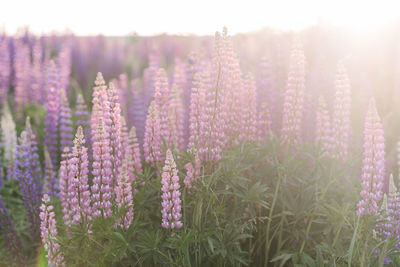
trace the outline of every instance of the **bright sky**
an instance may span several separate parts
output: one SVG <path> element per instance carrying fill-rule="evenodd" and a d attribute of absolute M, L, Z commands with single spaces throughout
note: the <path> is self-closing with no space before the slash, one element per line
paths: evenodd
<path fill-rule="evenodd" d="M 226 25 L 231 33 L 251 31 L 267 27 L 298 30 L 316 23 L 319 18 L 332 24 L 344 26 L 357 30 L 370 30 L 386 22 L 400 17 L 400 0 L 338 0 L 334 1 L 318 0 L 266 0 L 262 1 L 242 0 L 137 0 L 3 0 L 0 10 L 0 26 L 4 26 L 8 33 L 13 34 L 19 27 L 28 26 L 33 33 L 48 33 L 54 30 L 59 32 L 68 29 L 79 35 L 94 35 L 100 33 L 106 35 L 124 35 L 134 32 L 144 35 L 148 35 L 167 32 L 182 34 L 192 33 L 199 34 L 212 34 Z"/>

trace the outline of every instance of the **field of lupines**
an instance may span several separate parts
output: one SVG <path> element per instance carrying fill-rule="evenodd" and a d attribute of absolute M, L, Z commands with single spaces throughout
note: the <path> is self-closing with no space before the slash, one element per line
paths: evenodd
<path fill-rule="evenodd" d="M 36 36 L 28 34 L 0 37 L 1 166 L 0 180 L 0 266 L 369 266 L 400 266 L 400 198 L 399 185 L 400 143 L 396 150 L 400 81 L 393 69 L 400 67 L 396 49 L 387 44 L 359 49 L 350 37 L 316 28 L 297 34 L 266 31 L 229 37 L 226 29 L 212 37 L 178 36 L 132 37 L 78 37 L 71 35 Z M 386 53 L 372 52 L 371 47 Z"/>

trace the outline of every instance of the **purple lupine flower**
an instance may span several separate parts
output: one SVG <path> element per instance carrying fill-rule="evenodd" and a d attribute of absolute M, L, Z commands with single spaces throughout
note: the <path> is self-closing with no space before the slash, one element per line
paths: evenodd
<path fill-rule="evenodd" d="M 124 156 L 122 144 L 121 133 L 122 124 L 121 121 L 121 111 L 117 93 L 115 90 L 114 85 L 110 83 L 107 91 L 110 108 L 109 107 L 111 122 L 109 129 L 110 129 L 109 133 L 111 153 L 110 153 L 112 165 L 112 176 L 113 174 L 112 183 L 112 187 L 115 188 L 117 181 L 117 179 L 121 171 L 123 156 Z"/>
<path fill-rule="evenodd" d="M 173 139 L 168 143 L 175 145 L 176 150 L 180 152 L 184 150 L 185 146 L 184 133 L 184 112 L 182 100 L 179 92 L 176 86 L 174 85 L 171 90 L 171 94 L 172 98 L 170 102 L 169 111 L 169 116 L 171 135 L 169 136 Z"/>
<path fill-rule="evenodd" d="M 19 183 L 20 189 L 23 197 L 24 205 L 27 211 L 31 227 L 32 234 L 35 240 L 40 240 L 39 225 L 40 225 L 39 218 L 39 208 L 42 191 L 41 173 L 37 151 L 36 141 L 29 124 L 29 118 L 28 116 L 26 128 L 21 134 L 18 140 L 17 150 L 15 154 L 16 168 L 16 176 Z"/>
<path fill-rule="evenodd" d="M 207 88 L 205 86 L 204 81 L 206 77 L 202 77 L 205 75 L 205 72 L 200 72 L 195 74 L 193 81 L 193 87 L 191 91 L 190 104 L 189 132 L 190 131 L 188 146 L 188 150 L 199 149 L 200 137 L 201 133 L 200 130 L 202 111 L 204 107 L 205 101 L 205 93 Z"/>
<path fill-rule="evenodd" d="M 351 92 L 350 83 L 347 74 L 346 70 L 342 62 L 338 62 L 337 71 L 335 83 L 335 94 L 333 114 L 332 122 L 333 134 L 332 133 L 334 144 L 333 142 L 334 157 L 341 160 L 346 160 L 348 153 L 350 137 L 350 119 L 351 97 Z"/>
<path fill-rule="evenodd" d="M 324 98 L 321 96 L 319 99 L 319 106 L 317 111 L 316 124 L 316 129 L 315 144 L 320 146 L 323 151 L 323 156 L 327 156 L 328 157 L 332 156 L 333 151 L 332 150 L 333 143 L 332 136 L 332 132 L 329 113 L 328 112 Z"/>
<path fill-rule="evenodd" d="M 57 236 L 57 232 L 55 216 L 52 205 L 49 205 L 50 199 L 48 195 L 44 194 L 42 201 L 40 216 L 41 224 L 40 223 L 41 235 L 41 239 L 47 254 L 46 256 L 48 261 L 48 265 L 56 267 L 62 266 L 66 266 L 62 255 L 59 250 L 60 250 L 60 245 L 56 240 Z"/>
<path fill-rule="evenodd" d="M 143 145 L 145 160 L 149 163 L 154 167 L 162 161 L 162 143 L 160 127 L 160 122 L 159 113 L 154 101 L 152 101 L 149 107 L 146 121 L 146 125 L 144 139 L 144 145 Z"/>
<path fill-rule="evenodd" d="M 7 102 L 8 98 L 8 95 L 10 83 L 11 67 L 11 63 L 9 48 L 8 44 L 8 40 L 9 39 L 5 38 L 1 40 L 0 41 L 0 103 L 1 103 L 6 100 Z"/>
<path fill-rule="evenodd" d="M 194 167 L 192 163 L 192 162 L 187 163 L 184 167 L 186 170 L 187 171 L 186 176 L 184 180 L 184 183 L 189 189 L 194 188 L 193 181 L 198 178 L 201 174 L 201 162 L 199 157 L 197 153 L 195 154 L 194 163 Z"/>
<path fill-rule="evenodd" d="M 137 194 L 138 176 L 143 173 L 141 160 L 140 147 L 137 139 L 135 127 L 132 127 L 129 133 L 129 137 L 128 144 L 127 148 L 125 152 L 125 158 L 127 162 L 127 173 L 130 184 L 135 183 L 135 186 L 133 192 Z"/>
<path fill-rule="evenodd" d="M 98 127 L 93 134 L 92 143 L 93 141 L 93 161 L 92 165 L 93 185 L 91 186 L 93 209 L 92 217 L 95 218 L 101 217 L 108 218 L 112 216 L 111 204 L 112 186 L 113 181 L 112 178 L 113 172 L 112 174 L 111 150 L 108 135 L 104 128 L 104 124 L 102 118 L 99 118 Z"/>
<path fill-rule="evenodd" d="M 4 187 L 4 178 L 2 161 L 3 160 L 2 157 L 2 148 L 3 146 L 2 141 L 0 138 L 0 188 Z M 1 130 L 0 133 L 1 134 Z M 0 136 L 1 138 L 1 135 Z"/>
<path fill-rule="evenodd" d="M 14 225 L 8 212 L 2 199 L 2 197 L 0 194 L 0 231 L 2 235 L 2 238 L 4 242 L 7 246 L 9 252 L 15 262 L 18 262 L 23 261 L 22 247 L 21 242 L 16 232 Z"/>
<path fill-rule="evenodd" d="M 305 84 L 305 67 L 306 63 L 304 53 L 296 44 L 291 53 L 289 70 L 283 110 L 283 114 L 281 134 L 281 141 L 283 145 L 290 146 L 292 145 L 296 146 L 300 144 L 301 140 L 301 129 L 303 113 L 303 108 Z"/>
<path fill-rule="evenodd" d="M 64 90 L 62 90 L 61 93 L 61 101 L 59 117 L 59 133 L 61 149 L 62 150 L 66 147 L 71 147 L 72 145 L 73 134 L 72 133 L 73 130 L 72 125 L 72 119 L 71 110 L 69 106 L 69 103 Z"/>
<path fill-rule="evenodd" d="M 15 74 L 14 85 L 14 99 L 15 111 L 20 114 L 24 105 L 28 104 L 29 100 L 30 78 L 31 69 L 30 56 L 30 50 L 28 45 L 24 44 L 22 40 L 16 40 L 14 44 L 14 53 L 15 51 L 14 60 L 14 70 Z"/>
<path fill-rule="evenodd" d="M 362 172 L 361 176 L 362 184 L 361 182 L 362 190 L 360 194 L 362 198 L 358 205 L 357 215 L 361 217 L 366 214 L 376 215 L 378 211 L 378 202 L 382 199 L 383 191 L 383 186 L 385 175 L 385 144 L 384 133 L 382 123 L 375 106 L 375 100 L 371 98 L 365 120 L 364 127 L 364 155 Z"/>
<path fill-rule="evenodd" d="M 63 219 L 64 223 L 66 226 L 70 226 L 72 224 L 72 220 L 70 204 L 71 202 L 69 199 L 70 175 L 69 173 L 70 169 L 69 165 L 70 163 L 70 159 L 72 155 L 69 148 L 65 147 L 62 154 L 62 161 L 60 162 L 59 175 L 59 187 L 60 195 L 61 209 L 63 213 Z"/>
<path fill-rule="evenodd" d="M 130 227 L 134 214 L 134 205 L 132 199 L 132 185 L 129 179 L 127 169 L 127 165 L 128 163 L 126 159 L 122 167 L 121 174 L 118 178 L 117 184 L 115 190 L 116 197 L 115 200 L 117 204 L 118 210 L 121 214 L 119 218 L 118 218 L 116 222 L 116 226 L 118 226 L 126 230 Z"/>
<path fill-rule="evenodd" d="M 400 193 L 397 189 L 394 182 L 393 177 L 391 173 L 389 180 L 389 195 L 387 201 L 387 212 L 388 218 L 390 222 L 390 230 L 392 234 L 393 238 L 399 240 L 400 238 Z M 396 243 L 396 248 L 400 248 L 400 243 L 398 243 L 397 245 Z"/>
<path fill-rule="evenodd" d="M 239 134 L 238 141 L 245 141 L 254 142 L 258 139 L 257 136 L 257 107 L 256 92 L 256 88 L 254 80 L 251 75 L 247 75 L 246 79 L 245 77 L 244 89 L 240 98 L 241 100 L 241 129 Z"/>
<path fill-rule="evenodd" d="M 272 128 L 272 122 L 270 114 L 270 110 L 266 101 L 263 101 L 260 105 L 257 117 L 257 136 L 259 141 L 265 140 L 266 137 L 272 137 L 273 133 Z"/>
<path fill-rule="evenodd" d="M 52 160 L 53 168 L 57 169 L 58 167 L 59 141 L 58 138 L 59 120 L 61 101 L 60 97 L 61 91 L 59 83 L 59 77 L 58 70 L 54 62 L 50 61 L 48 69 L 47 86 L 47 105 L 46 110 L 47 110 L 45 122 L 45 144 Z"/>
<path fill-rule="evenodd" d="M 164 69 L 160 69 L 157 74 L 155 82 L 155 88 L 154 101 L 156 108 L 159 112 L 160 124 L 160 134 L 162 139 L 167 143 L 168 147 L 172 147 L 172 142 L 171 131 L 169 121 L 170 89 L 169 88 L 167 75 Z"/>
<path fill-rule="evenodd" d="M 161 189 L 163 193 L 162 196 L 162 228 L 168 229 L 181 228 L 183 225 L 180 220 L 182 216 L 181 207 L 181 201 L 180 196 L 181 196 L 178 173 L 174 159 L 172 153 L 168 148 L 166 155 L 165 166 L 164 164 L 161 180 L 162 185 Z"/>
<path fill-rule="evenodd" d="M 83 222 L 91 222 L 91 213 L 92 213 L 89 187 L 88 182 L 88 172 L 89 164 L 87 150 L 85 146 L 85 139 L 82 127 L 79 125 L 74 141 L 71 158 L 69 159 L 68 168 L 69 181 L 68 186 L 68 198 L 70 211 L 70 215 L 72 219 L 72 224 L 79 224 Z"/>

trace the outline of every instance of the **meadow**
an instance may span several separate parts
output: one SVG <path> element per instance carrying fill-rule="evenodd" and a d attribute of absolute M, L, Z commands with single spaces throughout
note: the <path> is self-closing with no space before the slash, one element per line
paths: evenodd
<path fill-rule="evenodd" d="M 400 266 L 400 194 L 399 190 L 400 136 L 400 54 L 396 26 L 369 38 L 355 37 L 340 29 L 319 25 L 300 32 L 277 32 L 269 29 L 231 36 L 226 28 L 212 36 L 184 36 L 174 35 L 109 37 L 103 36 L 82 37 L 69 34 L 35 35 L 26 30 L 15 36 L 0 35 L 0 266 L 343 266 Z"/>

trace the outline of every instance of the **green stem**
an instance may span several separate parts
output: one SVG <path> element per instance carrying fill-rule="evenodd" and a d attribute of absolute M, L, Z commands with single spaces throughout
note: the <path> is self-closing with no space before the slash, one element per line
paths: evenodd
<path fill-rule="evenodd" d="M 311 228 L 312 223 L 313 219 L 312 221 L 311 217 L 307 227 L 306 232 L 306 236 L 302 243 L 299 253 L 300 255 L 303 251 L 305 246 L 306 241 L 308 238 L 309 232 Z"/>
<path fill-rule="evenodd" d="M 269 254 L 270 244 L 269 235 L 272 219 L 273 212 L 275 207 L 278 196 L 278 193 L 279 191 L 282 178 L 282 177 L 280 174 L 278 180 L 273 197 L 273 201 L 269 212 L 269 220 L 267 224 L 266 232 L 265 251 L 265 258 L 264 267 L 267 267 L 268 263 Z"/>
<path fill-rule="evenodd" d="M 357 220 L 353 235 L 349 249 L 348 260 L 348 267 L 351 267 L 352 257 L 355 241 L 357 235 L 360 219 L 360 217 L 357 217 Z"/>

